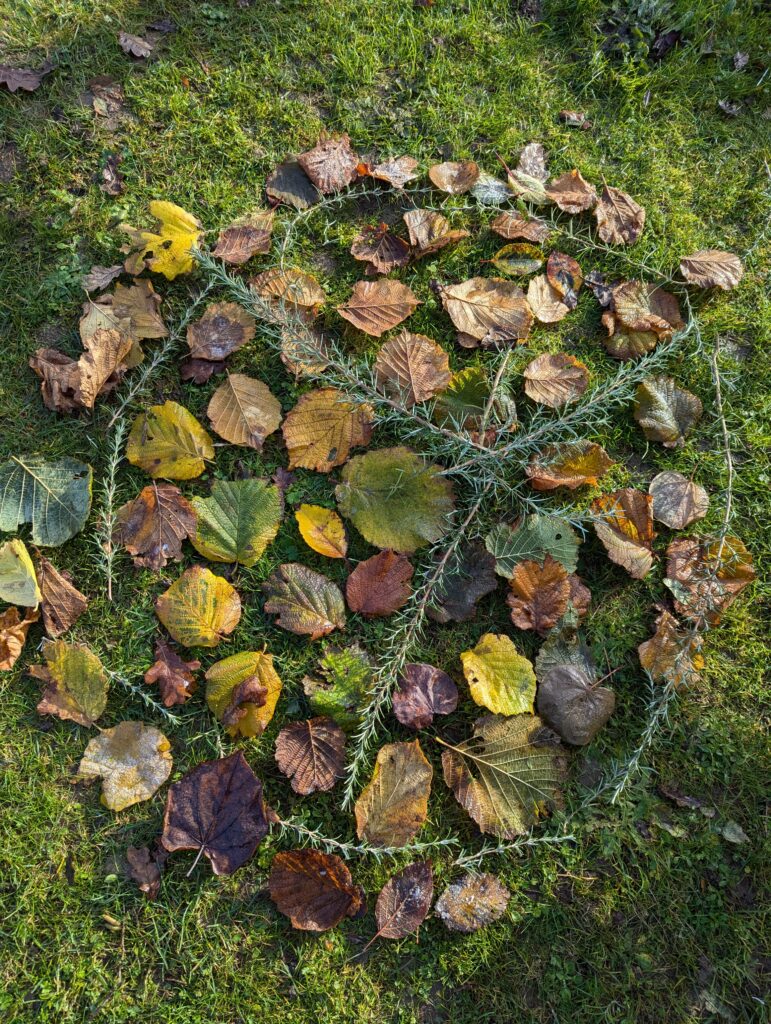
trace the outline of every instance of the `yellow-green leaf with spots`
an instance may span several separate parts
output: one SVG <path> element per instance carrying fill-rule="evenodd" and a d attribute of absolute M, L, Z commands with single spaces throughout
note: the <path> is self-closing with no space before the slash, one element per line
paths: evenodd
<path fill-rule="evenodd" d="M 229 735 L 236 736 L 252 737 L 261 735 L 272 718 L 282 687 L 282 682 L 274 667 L 272 656 L 265 651 L 259 652 L 247 651 L 233 655 L 214 664 L 206 673 L 206 698 L 209 708 L 225 726 Z"/>
<path fill-rule="evenodd" d="M 194 566 L 189 569 L 156 600 L 155 607 L 157 616 L 175 640 L 187 647 L 214 647 L 227 635 L 233 632 L 241 618 L 241 602 L 238 594 L 228 581 L 201 566 Z"/>
<path fill-rule="evenodd" d="M 184 407 L 173 401 L 168 401 L 161 405 L 152 406 L 135 419 L 127 444 L 127 459 L 133 465 L 139 466 L 154 478 L 186 480 L 197 478 L 204 470 L 206 461 L 214 459 L 214 448 L 210 437 L 194 416 Z"/>
<path fill-rule="evenodd" d="M 536 688 L 536 677 L 531 662 L 518 652 L 512 640 L 506 635 L 489 633 L 482 636 L 474 649 L 460 653 L 464 674 L 469 686 L 473 700 L 478 704 L 497 714 L 508 715 L 532 712 Z"/>

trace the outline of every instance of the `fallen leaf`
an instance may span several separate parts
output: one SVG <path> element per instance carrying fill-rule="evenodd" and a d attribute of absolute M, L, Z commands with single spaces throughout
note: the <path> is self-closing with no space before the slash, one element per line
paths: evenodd
<path fill-rule="evenodd" d="M 724 612 L 747 585 L 755 579 L 752 556 L 738 537 L 726 536 L 722 541 L 696 537 L 679 539 L 672 542 L 667 550 L 666 584 L 674 594 L 676 611 L 692 621 L 716 626 Z"/>
<path fill-rule="evenodd" d="M 109 154 L 106 158 L 101 173 L 102 180 L 100 184 L 100 189 L 108 195 L 113 196 L 121 195 L 125 189 L 125 179 L 118 169 L 123 159 L 122 154 Z"/>
<path fill-rule="evenodd" d="M 139 36 L 121 30 L 118 34 L 118 42 L 122 50 L 127 54 L 136 58 L 145 58 L 149 56 L 155 47 L 153 43 Z"/>
<path fill-rule="evenodd" d="M 492 343 L 510 340 L 526 341 L 532 322 L 532 314 L 522 291 L 516 284 L 497 278 L 486 278 L 476 277 L 459 284 L 443 288 L 441 294 L 443 306 L 458 330 L 484 343 Z"/>
<path fill-rule="evenodd" d="M 428 914 L 433 896 L 433 877 L 431 865 L 427 862 L 416 862 L 406 866 L 388 880 L 378 896 L 375 909 L 375 914 L 378 930 L 372 941 L 376 938 L 400 939 L 417 931 Z"/>
<path fill-rule="evenodd" d="M 51 714 L 90 727 L 100 717 L 106 706 L 109 680 L 99 658 L 85 645 L 73 644 L 60 640 L 44 643 L 42 651 L 46 664 L 30 666 L 29 674 L 45 683 L 45 688 L 37 709 L 40 714 Z"/>
<path fill-rule="evenodd" d="M 12 604 L 36 609 L 42 599 L 42 596 L 37 577 L 35 567 L 23 541 L 15 538 L 0 546 L 0 600 Z"/>
<path fill-rule="evenodd" d="M 81 284 L 85 291 L 89 293 L 106 289 L 123 271 L 122 263 L 108 267 L 94 265 L 88 273 L 81 278 Z"/>
<path fill-rule="evenodd" d="M 407 663 L 397 679 L 397 686 L 393 693 L 392 703 L 395 716 L 400 723 L 410 728 L 417 729 L 428 728 L 432 723 L 435 715 L 448 715 L 456 709 L 458 701 L 458 688 L 448 675 L 432 665 L 421 663 Z"/>
<path fill-rule="evenodd" d="M 180 561 L 182 556 L 182 541 L 195 535 L 196 519 L 194 508 L 177 487 L 171 484 L 159 484 L 153 483 L 142 490 L 136 498 L 123 505 L 117 512 L 113 540 L 125 548 L 132 556 L 135 565 L 144 566 L 157 570 L 164 567 L 170 561 Z"/>
<path fill-rule="evenodd" d="M 302 154 L 298 158 L 299 164 L 313 184 L 323 193 L 331 193 L 340 191 L 355 180 L 358 174 L 357 169 L 359 158 L 351 149 L 349 135 L 343 135 L 322 140 L 311 150 Z"/>
<path fill-rule="evenodd" d="M 546 354 L 537 357 L 528 364 L 524 371 L 525 392 L 532 400 L 552 408 L 558 408 L 573 401 L 577 401 L 585 392 L 589 382 L 589 373 L 586 365 L 570 354 L 560 353 L 554 355 Z"/>
<path fill-rule="evenodd" d="M 417 177 L 418 161 L 408 156 L 396 157 L 380 163 L 373 167 L 366 163 L 360 163 L 357 169 L 360 176 L 370 176 L 378 180 L 384 181 L 396 188 L 401 189 L 409 181 Z"/>
<path fill-rule="evenodd" d="M 343 596 L 339 588 L 325 576 L 299 563 L 290 563 L 279 566 L 263 585 L 263 590 L 266 596 L 265 611 L 277 614 L 276 625 L 296 634 L 309 636 L 312 641 L 332 632 L 336 628 L 344 629 L 346 616 Z"/>
<path fill-rule="evenodd" d="M 269 253 L 275 213 L 271 210 L 258 210 L 239 218 L 220 232 L 217 242 L 212 254 L 230 265 L 241 266 L 255 255 Z"/>
<path fill-rule="evenodd" d="M 30 523 L 32 528 L 32 543 L 41 546 L 59 546 L 83 530 L 91 508 L 91 491 L 93 472 L 91 466 L 68 457 L 49 462 L 39 456 L 23 457 L 11 456 L 8 461 L 0 465 L 0 531 L 15 532 L 23 523 Z"/>
<path fill-rule="evenodd" d="M 608 721 L 615 708 L 616 699 L 612 689 L 598 685 L 596 679 L 583 668 L 575 665 L 562 665 L 554 668 L 540 680 L 537 693 L 537 706 L 539 714 L 567 743 L 578 746 L 585 745 L 591 742 Z"/>
<path fill-rule="evenodd" d="M 728 821 L 718 829 L 719 834 L 726 840 L 734 844 L 740 845 L 749 842 L 749 837 L 737 822 L 733 821 Z M 721 1016 L 725 1017 L 726 1013 L 721 1013 Z"/>
<path fill-rule="evenodd" d="M 346 585 L 346 600 L 351 611 L 369 617 L 382 617 L 391 615 L 406 604 L 412 594 L 412 579 L 414 568 L 407 558 L 392 551 L 385 550 L 359 563 L 348 578 Z"/>
<path fill-rule="evenodd" d="M 289 468 L 294 469 L 298 467 L 329 473 L 333 468 L 346 462 L 353 447 L 368 445 L 372 434 L 374 413 L 370 405 L 350 403 L 343 393 L 333 388 L 322 388 L 304 394 L 285 418 L 281 428 L 289 455 Z"/>
<path fill-rule="evenodd" d="M 506 910 L 510 896 L 509 890 L 494 875 L 485 873 L 465 874 L 460 880 L 449 885 L 437 902 L 435 912 L 448 929 L 465 933 L 472 933 L 494 922 L 502 917 Z"/>
<path fill-rule="evenodd" d="M 131 880 L 135 882 L 140 890 L 148 899 L 153 900 L 157 898 L 160 892 L 161 870 L 160 862 L 153 856 L 147 847 L 140 848 L 129 846 L 126 850 L 126 858 L 128 866 L 128 873 Z"/>
<path fill-rule="evenodd" d="M 172 784 L 168 793 L 160 842 L 167 851 L 196 850 L 208 858 L 215 875 L 231 875 L 251 858 L 270 829 L 260 780 L 256 777 L 240 750 L 226 757 L 201 763 L 186 773 L 181 780 Z"/>
<path fill-rule="evenodd" d="M 608 245 L 630 245 L 636 242 L 643 230 L 645 219 L 645 210 L 634 201 L 628 194 L 617 188 L 605 186 L 594 210 L 599 238 Z"/>
<path fill-rule="evenodd" d="M 363 890 L 353 883 L 352 877 L 345 863 L 338 856 L 311 849 L 278 852 L 273 860 L 268 882 L 271 898 L 280 912 L 289 918 L 293 927 L 299 930 L 322 932 L 333 928 L 345 918 L 356 916 L 364 904 Z"/>
<path fill-rule="evenodd" d="M 547 195 L 551 201 L 557 205 L 559 209 L 570 214 L 576 214 L 591 209 L 597 203 L 597 194 L 594 187 L 586 181 L 578 170 L 574 169 L 555 179 L 546 190 Z"/>
<path fill-rule="evenodd" d="M 425 209 L 413 209 L 403 215 L 403 219 L 408 229 L 410 244 L 413 249 L 413 259 L 417 260 L 434 254 L 446 246 L 455 244 L 464 238 L 469 237 L 469 231 L 460 229 L 451 230 L 449 222 L 443 215 L 433 210 Z"/>
<path fill-rule="evenodd" d="M 356 801 L 355 812 L 358 837 L 377 847 L 399 847 L 407 845 L 426 821 L 433 770 L 423 753 L 418 740 L 386 744 L 379 750 L 372 778 Z"/>
<path fill-rule="evenodd" d="M 705 516 L 709 508 L 709 497 L 705 489 L 679 473 L 672 471 L 664 471 L 653 478 L 649 486 L 649 493 L 653 500 L 652 509 L 654 519 L 673 529 L 682 529 Z"/>
<path fill-rule="evenodd" d="M 266 180 L 266 193 L 271 200 L 291 206 L 298 210 L 304 210 L 320 201 L 320 196 L 318 191 L 311 182 L 297 160 L 293 159 L 280 164 L 276 168 Z"/>
<path fill-rule="evenodd" d="M 454 509 L 454 496 L 452 484 L 442 473 L 441 467 L 426 462 L 410 449 L 402 446 L 377 450 L 354 458 L 342 469 L 340 484 L 334 490 L 341 515 L 351 520 L 366 541 L 381 549 L 389 549 L 408 555 L 444 536 L 450 526 L 450 515 Z"/>
<path fill-rule="evenodd" d="M 319 668 L 324 679 L 320 680 L 306 676 L 303 680 L 303 688 L 314 714 L 331 717 L 345 730 L 351 730 L 359 724 L 361 711 L 368 702 L 373 681 L 374 662 L 359 644 L 355 643 L 344 649 L 328 648 L 321 660 Z"/>
<path fill-rule="evenodd" d="M 214 647 L 227 635 L 233 632 L 241 617 L 241 603 L 238 593 L 224 578 L 214 575 L 209 569 L 199 566 L 192 566 L 155 601 L 156 614 L 174 640 L 188 647 Z"/>
<path fill-rule="evenodd" d="M 538 143 L 530 143 L 522 149 L 517 167 L 513 171 L 509 171 L 507 177 L 515 195 L 522 200 L 538 205 L 542 205 L 551 201 L 546 193 L 545 184 L 548 177 L 544 147 Z"/>
<path fill-rule="evenodd" d="M 433 419 L 439 426 L 457 430 L 474 431 L 481 429 L 490 398 L 491 392 L 489 377 L 480 366 L 466 368 L 453 375 L 447 389 L 440 394 L 434 406 Z"/>
<path fill-rule="evenodd" d="M 93 409 L 98 396 L 115 387 L 126 370 L 126 362 L 133 345 L 132 338 L 114 329 L 98 329 L 84 343 L 85 351 L 76 362 L 54 349 L 38 349 L 29 361 L 29 365 L 42 380 L 41 391 L 45 405 L 55 411 L 65 412 L 77 408 Z"/>
<path fill-rule="evenodd" d="M 547 262 L 547 280 L 560 296 L 562 301 L 571 310 L 575 308 L 578 301 L 577 294 L 583 283 L 583 273 L 577 261 L 568 255 L 554 250 L 549 256 Z"/>
<path fill-rule="evenodd" d="M 556 736 L 534 715 L 521 714 L 510 717 L 487 715 L 476 721 L 472 738 L 456 746 L 441 741 L 447 748 L 442 756 L 444 779 L 458 801 L 484 833 L 490 833 L 505 839 L 512 839 L 527 832 L 548 809 L 562 806 L 561 784 L 566 774 L 566 763 Z"/>
<path fill-rule="evenodd" d="M 28 68 L 17 68 L 7 65 L 0 65 L 0 85 L 4 85 L 12 94 L 20 90 L 33 93 L 41 84 L 44 77 L 54 69 L 54 65 L 46 60 L 39 70 Z"/>
<path fill-rule="evenodd" d="M 114 811 L 120 811 L 137 803 L 150 799 L 171 774 L 172 760 L 169 740 L 157 729 L 141 722 L 125 721 L 115 727 L 103 730 L 89 742 L 79 765 L 77 779 L 86 781 L 102 778 L 102 804 Z"/>
<path fill-rule="evenodd" d="M 743 275 L 744 271 L 741 259 L 734 254 L 719 250 L 708 249 L 699 251 L 682 259 L 680 263 L 680 272 L 688 282 L 702 288 L 718 287 L 723 290 L 729 290 L 737 286 Z"/>
<path fill-rule="evenodd" d="M 335 511 L 315 505 L 302 504 L 295 514 L 301 536 L 312 550 L 327 557 L 334 558 L 345 558 L 347 554 L 347 540 L 343 522 Z"/>
<path fill-rule="evenodd" d="M 375 281 L 360 281 L 355 284 L 351 295 L 347 302 L 337 307 L 338 313 L 356 328 L 371 336 L 378 337 L 403 321 L 415 310 L 420 303 L 409 287 L 396 280 L 386 279 L 379 279 Z"/>
<path fill-rule="evenodd" d="M 292 790 L 302 795 L 329 791 L 343 775 L 345 743 L 345 733 L 331 718 L 317 717 L 306 721 L 290 723 L 281 730 L 276 739 L 275 758 L 279 768 L 291 781 Z"/>
<path fill-rule="evenodd" d="M 455 195 L 469 192 L 480 176 L 480 167 L 473 161 L 468 160 L 459 162 L 446 162 L 431 166 L 428 171 L 429 178 L 439 190 Z"/>
<path fill-rule="evenodd" d="M 190 272 L 194 265 L 192 250 L 198 247 L 203 236 L 202 226 L 196 218 L 173 203 L 162 201 L 154 201 L 149 204 L 149 212 L 159 223 L 158 233 L 138 230 L 124 224 L 119 227 L 129 235 L 133 251 L 125 265 L 128 273 L 138 274 L 146 267 L 152 271 L 163 274 L 168 280 L 174 280 L 178 275 Z"/>
<path fill-rule="evenodd" d="M 498 206 L 514 197 L 514 191 L 508 181 L 502 181 L 481 169 L 479 175 L 471 190 L 471 194 L 480 204 Z"/>
<path fill-rule="evenodd" d="M 28 609 L 23 620 L 16 607 L 10 607 L 0 614 L 0 672 L 8 671 L 14 666 L 24 647 L 29 627 L 39 619 L 40 615 L 37 610 Z"/>
<path fill-rule="evenodd" d="M 510 579 L 517 564 L 524 560 L 543 561 L 547 553 L 561 563 L 570 574 L 577 568 L 579 539 L 567 521 L 557 517 L 533 514 L 513 526 L 500 523 L 485 537 L 485 547 L 496 558 L 496 573 Z"/>
<path fill-rule="evenodd" d="M 522 630 L 532 629 L 543 635 L 555 626 L 566 610 L 571 590 L 568 574 L 563 565 L 547 554 L 542 564 L 536 561 L 521 561 L 515 567 L 510 583 L 511 592 L 507 597 L 507 603 L 511 609 L 511 621 Z"/>
<path fill-rule="evenodd" d="M 544 261 L 543 254 L 534 246 L 528 243 L 518 243 L 514 242 L 503 247 L 496 252 L 489 262 L 495 266 L 497 270 L 511 276 L 526 276 L 536 272 L 543 266 Z"/>
<path fill-rule="evenodd" d="M 682 628 L 679 622 L 666 609 L 661 608 L 655 624 L 656 628 L 653 636 L 638 646 L 638 654 L 641 667 L 648 672 L 654 681 L 660 683 L 671 683 L 677 688 L 692 685 L 698 681 L 705 664 L 702 652 L 702 638 L 697 631 Z"/>
<path fill-rule="evenodd" d="M 527 303 L 535 319 L 543 323 L 553 323 L 561 321 L 570 311 L 569 306 L 564 303 L 560 294 L 550 283 L 545 275 L 541 274 L 531 279 L 528 286 Z"/>
<path fill-rule="evenodd" d="M 277 487 L 255 477 L 235 481 L 213 480 L 209 498 L 194 497 L 192 502 L 197 522 L 195 533 L 191 539 L 196 550 L 208 560 L 219 562 L 235 562 L 250 568 L 256 563 L 278 532 L 282 516 L 282 501 Z"/>
<path fill-rule="evenodd" d="M 647 439 L 660 442 L 666 447 L 674 447 L 683 444 L 686 436 L 702 416 L 703 407 L 699 398 L 687 390 L 679 388 L 674 379 L 665 375 L 659 375 L 654 377 L 649 377 L 640 383 L 635 394 L 635 418 L 642 428 Z"/>
<path fill-rule="evenodd" d="M 167 401 L 162 405 L 152 406 L 137 416 L 134 422 L 127 442 L 126 457 L 130 463 L 144 469 L 151 477 L 182 480 L 194 479 L 203 473 L 207 461 L 214 460 L 214 448 L 210 437 L 194 416 L 184 407 L 173 401 Z"/>
<path fill-rule="evenodd" d="M 376 227 L 365 227 L 354 239 L 350 250 L 351 254 L 355 259 L 369 263 L 375 271 L 385 274 L 396 268 L 406 266 L 410 259 L 410 247 L 407 242 L 390 232 L 386 224 L 381 224 Z"/>
<path fill-rule="evenodd" d="M 144 680 L 148 685 L 157 684 L 164 704 L 167 707 L 184 704 L 197 689 L 197 683 L 194 675 L 202 666 L 198 660 L 185 661 L 179 656 L 174 648 L 163 639 L 158 639 L 155 648 L 155 663 L 144 673 Z"/>
<path fill-rule="evenodd" d="M 588 120 L 587 115 L 583 112 L 572 110 L 561 110 L 558 115 L 559 121 L 569 127 L 576 127 L 586 129 L 591 128 L 591 121 Z"/>
<path fill-rule="evenodd" d="M 548 447 L 532 456 L 525 470 L 533 488 L 539 491 L 545 491 L 563 487 L 573 490 L 584 485 L 596 485 L 598 481 L 614 464 L 602 447 L 589 441 L 576 441 Z"/>
<path fill-rule="evenodd" d="M 87 609 L 89 600 L 73 585 L 71 575 L 65 571 L 59 572 L 51 562 L 39 553 L 37 559 L 37 575 L 41 593 L 41 607 L 45 631 L 49 637 L 56 638 L 68 630 Z"/>
<path fill-rule="evenodd" d="M 501 212 L 492 222 L 491 229 L 504 238 L 510 240 L 520 239 L 539 244 L 544 242 L 549 237 L 551 230 L 548 224 L 536 218 L 530 218 L 515 210 Z"/>
<path fill-rule="evenodd" d="M 475 617 L 478 603 L 482 598 L 496 589 L 495 558 L 485 548 L 481 540 L 474 540 L 457 551 L 448 560 L 440 579 L 434 588 L 427 614 L 431 620 L 439 623 L 472 621 Z"/>
<path fill-rule="evenodd" d="M 261 735 L 272 719 L 282 688 L 282 682 L 274 666 L 272 656 L 265 651 L 246 651 L 228 657 L 214 664 L 206 672 L 206 700 L 211 711 L 226 727 L 228 734 L 232 737 L 242 736 L 248 738 Z"/>
<path fill-rule="evenodd" d="M 601 495 L 592 502 L 591 511 L 595 517 L 594 524 L 595 532 L 605 547 L 611 561 L 621 566 L 635 579 L 645 578 L 653 564 L 652 542 L 654 537 L 652 511 L 652 497 L 634 488 L 625 488 L 609 494 Z"/>
<path fill-rule="evenodd" d="M 531 662 L 518 652 L 512 640 L 507 635 L 486 633 L 480 639 L 472 650 L 462 652 L 460 656 L 464 674 L 474 702 L 497 714 L 514 715 L 526 712 L 532 712 L 535 695 L 536 679 Z"/>
<path fill-rule="evenodd" d="M 684 327 L 676 297 L 660 288 L 634 281 L 620 283 L 612 288 L 610 306 L 602 316 L 602 322 L 609 334 L 604 343 L 610 355 L 620 359 L 632 359 L 653 350 L 658 341 L 670 338 L 675 330 Z"/>
<path fill-rule="evenodd" d="M 326 339 L 321 332 L 298 322 L 296 326 L 282 329 L 280 358 L 283 364 L 298 378 L 305 376 L 317 376 L 329 366 L 329 353 Z"/>
<path fill-rule="evenodd" d="M 241 348 L 255 337 L 256 329 L 255 321 L 241 306 L 232 302 L 210 304 L 201 318 L 188 326 L 186 338 L 191 357 L 195 359 L 204 359 L 212 361 L 222 360 Z"/>
<path fill-rule="evenodd" d="M 88 89 L 83 98 L 85 104 L 92 106 L 95 116 L 105 118 L 104 123 L 107 130 L 115 130 L 122 121 L 131 119 L 124 105 L 125 97 L 122 85 L 114 78 L 108 75 L 100 75 L 88 81 Z"/>
<path fill-rule="evenodd" d="M 603 308 L 609 307 L 612 301 L 613 288 L 617 285 L 608 281 L 605 275 L 593 269 L 585 276 L 584 281 L 585 285 L 591 290 L 594 296 Z"/>

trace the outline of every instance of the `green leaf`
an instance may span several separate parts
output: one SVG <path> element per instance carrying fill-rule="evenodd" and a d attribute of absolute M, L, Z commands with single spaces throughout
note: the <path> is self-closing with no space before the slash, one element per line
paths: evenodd
<path fill-rule="evenodd" d="M 366 652 L 356 643 L 344 649 L 328 648 L 320 662 L 320 671 L 324 679 L 320 680 L 305 676 L 303 680 L 304 690 L 314 714 L 332 717 L 344 730 L 352 730 L 359 724 L 361 711 L 367 700 L 373 681 L 374 663 Z"/>
<path fill-rule="evenodd" d="M 99 658 L 86 646 L 57 640 L 44 645 L 42 654 L 47 664 L 30 666 L 29 674 L 45 683 L 45 689 L 37 709 L 40 714 L 52 714 L 90 727 L 100 717 L 106 706 L 109 680 Z"/>
<path fill-rule="evenodd" d="M 14 457 L 0 467 L 0 531 L 14 532 L 22 523 L 32 523 L 32 542 L 41 546 L 58 546 L 70 539 L 83 529 L 91 507 L 92 467 L 69 457 L 50 462 L 36 456 L 20 458 Z"/>
<path fill-rule="evenodd" d="M 24 543 L 18 539 L 14 539 L 0 546 L 0 600 L 25 607 L 36 608 L 42 599 L 34 566 Z"/>
<path fill-rule="evenodd" d="M 215 481 L 212 485 L 210 498 L 194 498 L 192 503 L 197 517 L 196 533 L 192 541 L 195 548 L 207 559 L 222 562 L 237 562 L 249 567 L 254 565 L 277 534 L 282 514 L 281 498 L 277 487 L 255 478 L 236 481 Z"/>
<path fill-rule="evenodd" d="M 511 579 L 515 565 L 524 560 L 542 562 L 548 554 L 562 564 L 569 574 L 577 568 L 579 540 L 577 534 L 563 518 L 533 514 L 516 527 L 500 523 L 484 538 L 487 549 L 496 559 L 496 571 L 501 575 Z"/>
<path fill-rule="evenodd" d="M 352 521 L 365 540 L 377 547 L 408 554 L 441 538 L 449 528 L 449 515 L 454 509 L 452 484 L 441 473 L 441 467 L 427 463 L 407 447 L 396 447 L 367 453 L 349 460 L 342 472 L 342 482 L 335 488 L 339 511 Z"/>
<path fill-rule="evenodd" d="M 490 396 L 490 383 L 485 372 L 480 367 L 470 367 L 453 375 L 448 387 L 436 400 L 434 411 L 434 420 L 440 426 L 459 429 L 475 429 L 481 421 Z"/>

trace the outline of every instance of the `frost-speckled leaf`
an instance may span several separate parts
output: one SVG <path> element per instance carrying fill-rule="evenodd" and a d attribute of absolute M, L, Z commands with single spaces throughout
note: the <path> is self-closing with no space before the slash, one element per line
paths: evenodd
<path fill-rule="evenodd" d="M 207 407 L 207 415 L 215 432 L 225 440 L 233 444 L 250 447 L 260 451 L 266 437 L 278 429 L 282 418 L 281 405 L 262 381 L 243 374 L 228 374 L 225 381 L 213 394 Z"/>
<path fill-rule="evenodd" d="M 193 546 L 208 560 L 223 562 L 237 562 L 249 568 L 254 565 L 277 534 L 282 517 L 282 502 L 278 487 L 255 478 L 232 481 L 214 480 L 209 498 L 194 497 L 193 504 L 197 519 L 196 532 L 192 539 Z"/>
<path fill-rule="evenodd" d="M 241 614 L 240 596 L 227 580 L 200 566 L 192 566 L 155 601 L 156 614 L 173 638 L 186 647 L 214 647 L 237 627 Z"/>
<path fill-rule="evenodd" d="M 388 880 L 378 896 L 375 909 L 375 913 L 378 929 L 376 937 L 399 939 L 415 932 L 428 915 L 433 895 L 433 877 L 430 862 L 416 862 L 406 866 Z"/>
<path fill-rule="evenodd" d="M 36 609 L 42 598 L 36 575 L 35 567 L 24 543 L 17 538 L 0 545 L 0 601 Z"/>
<path fill-rule="evenodd" d="M 87 646 L 58 640 L 45 644 L 42 651 L 46 664 L 30 666 L 29 674 L 46 685 L 37 709 L 40 714 L 52 714 L 85 726 L 92 726 L 103 712 L 106 706 L 109 680 L 100 660 Z"/>
<path fill-rule="evenodd" d="M 111 810 L 119 811 L 152 797 L 169 776 L 173 767 L 169 740 L 157 729 L 141 722 L 125 721 L 113 728 L 104 730 L 88 744 L 78 769 L 78 778 L 83 780 L 102 779 L 102 803 Z"/>
<path fill-rule="evenodd" d="M 226 727 L 227 732 L 232 736 L 252 737 L 261 735 L 272 719 L 282 687 L 282 682 L 274 667 L 272 655 L 264 651 L 244 651 L 214 663 L 206 672 L 206 698 L 209 708 Z"/>
<path fill-rule="evenodd" d="M 484 873 L 475 873 L 466 875 L 448 886 L 437 901 L 434 911 L 448 929 L 465 933 L 472 933 L 498 920 L 505 913 L 510 897 L 509 891 L 495 875 Z"/>
<path fill-rule="evenodd" d="M 426 819 L 433 770 L 423 753 L 418 740 L 387 744 L 379 750 L 372 778 L 355 803 L 355 812 L 358 837 L 376 846 L 397 847 L 407 845 L 421 828 Z"/>
<path fill-rule="evenodd" d="M 275 624 L 296 634 L 308 635 L 313 641 L 337 628 L 344 629 L 346 617 L 343 596 L 338 586 L 322 574 L 298 563 L 289 563 L 279 566 L 263 585 L 263 590 L 266 595 L 265 611 L 278 615 Z"/>
<path fill-rule="evenodd" d="M 33 544 L 44 546 L 59 546 L 80 532 L 86 523 L 91 508 L 92 466 L 68 457 L 49 462 L 37 456 L 25 457 L 12 457 L 0 466 L 0 531 L 13 532 L 24 523 L 31 523 Z"/>
<path fill-rule="evenodd" d="M 155 478 L 186 480 L 199 477 L 205 468 L 205 462 L 214 459 L 214 449 L 211 439 L 195 417 L 184 407 L 173 401 L 168 401 L 161 405 L 152 406 L 138 415 L 134 422 L 128 439 L 126 453 L 129 462 L 141 468 Z"/>
<path fill-rule="evenodd" d="M 529 660 L 518 652 L 512 640 L 506 635 L 489 633 L 482 636 L 473 649 L 460 653 L 464 674 L 469 686 L 471 695 L 475 703 L 486 708 L 496 714 L 511 715 L 532 712 L 536 686 L 536 679 L 532 664 Z"/>

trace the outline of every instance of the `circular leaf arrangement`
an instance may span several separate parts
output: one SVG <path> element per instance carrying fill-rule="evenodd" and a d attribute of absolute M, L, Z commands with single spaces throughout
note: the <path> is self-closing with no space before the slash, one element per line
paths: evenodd
<path fill-rule="evenodd" d="M 456 875 L 436 901 L 435 915 L 457 932 L 474 931 L 504 914 L 510 894 L 494 875 L 462 871 L 521 844 L 557 840 L 571 772 L 571 752 L 592 741 L 615 713 L 616 695 L 598 668 L 584 624 L 593 594 L 580 575 L 582 542 L 608 554 L 612 573 L 644 580 L 662 553 L 671 606 L 659 605 L 653 635 L 638 648 L 641 671 L 659 694 L 657 708 L 699 676 L 703 635 L 754 577 L 751 557 L 724 517 L 717 534 L 670 538 L 666 552 L 657 551 L 654 521 L 678 531 L 709 515 L 710 497 L 702 483 L 666 469 L 640 490 L 633 474 L 593 439 L 612 409 L 636 422 L 641 437 L 666 449 L 682 446 L 703 415 L 702 400 L 666 373 L 668 355 L 685 345 L 693 319 L 687 286 L 728 290 L 744 273 L 737 256 L 708 248 L 680 260 L 681 285 L 606 275 L 594 260 L 644 269 L 623 252 L 645 232 L 645 209 L 618 187 L 597 189 L 573 168 L 551 179 L 543 146 L 531 142 L 502 181 L 468 160 L 429 167 L 430 186 L 414 185 L 419 163 L 406 156 L 368 165 L 341 135 L 278 167 L 265 184 L 271 209 L 252 209 L 221 229 L 212 252 L 201 251 L 207 232 L 194 216 L 167 201 L 149 204 L 156 231 L 122 226 L 129 239 L 125 264 L 93 269 L 87 287 L 109 289 L 87 303 L 79 326 L 84 353 L 77 359 L 43 348 L 30 359 L 47 407 L 63 413 L 89 409 L 135 375 L 110 424 L 115 453 L 105 491 L 111 496 L 120 455 L 151 479 L 120 509 L 105 505 L 108 594 L 116 551 L 146 571 L 168 573 L 188 542 L 200 559 L 156 590 L 155 662 L 146 669 L 142 700 L 173 727 L 179 719 L 166 709 L 204 697 L 224 741 L 243 748 L 197 765 L 170 785 L 157 847 L 126 851 L 131 873 L 148 898 L 159 895 L 163 865 L 172 851 L 193 850 L 222 875 L 246 865 L 266 837 L 314 847 L 277 851 L 270 867 L 270 897 L 295 928 L 321 932 L 365 911 L 366 897 L 343 860 L 362 855 L 414 857 L 388 880 L 376 902 L 377 938 L 401 938 L 416 931 L 431 909 L 438 861 L 479 831 L 494 840 L 451 862 Z M 0 671 L 12 667 L 41 612 L 48 640 L 31 674 L 43 684 L 38 711 L 93 729 L 106 708 L 112 673 L 89 647 L 62 638 L 88 606 L 72 580 L 16 537 L 0 546 L 0 598 L 15 606 L 0 615 Z M 0 529 L 11 532 L 28 523 L 35 545 L 57 547 L 85 527 L 91 505 L 91 466 L 19 455 L 0 467 Z M 126 720 L 87 742 L 78 777 L 102 780 L 104 804 L 116 811 L 152 797 L 172 773 L 172 742 L 156 727 Z M 318 644 L 316 675 L 301 680 L 310 714 L 283 725 L 273 753 L 287 786 L 264 789 L 245 756 L 274 719 L 289 666 L 252 635 L 255 606 L 268 628 L 294 633 L 297 648 Z M 288 263 L 301 224 L 317 216 L 346 236 L 357 278 L 348 288 Z M 181 377 L 206 390 L 207 416 L 219 443 L 185 406 L 171 400 L 126 412 L 185 335 Z M 336 792 L 359 841 L 337 840 L 279 814 L 285 801 Z M 170 331 L 149 274 L 205 276 L 217 297 L 202 310 L 199 298 Z M 556 348 L 554 328 L 581 304 L 595 304 L 602 326 L 588 363 Z M 290 409 L 259 376 L 267 346 L 302 392 Z M 236 479 L 199 480 L 224 446 L 242 450 Z M 473 629 L 481 604 L 506 587 L 493 630 Z M 281 450 L 282 465 L 270 481 L 252 474 L 265 445 Z M 387 628 L 376 650 L 359 645 L 356 629 L 383 619 Z M 271 547 L 294 530 L 296 560 L 270 565 Z M 365 195 L 385 219 L 364 223 L 350 197 Z M 209 662 L 202 681 L 200 656 L 231 639 L 237 652 Z M 165 349 L 142 371 L 143 343 L 166 337 Z M 418 660 L 434 630 L 441 666 Z M 475 638 L 467 651 L 452 642 L 455 622 Z M 429 817 L 450 836 L 421 841 Z M 466 256 L 491 241 L 490 259 Z"/>

